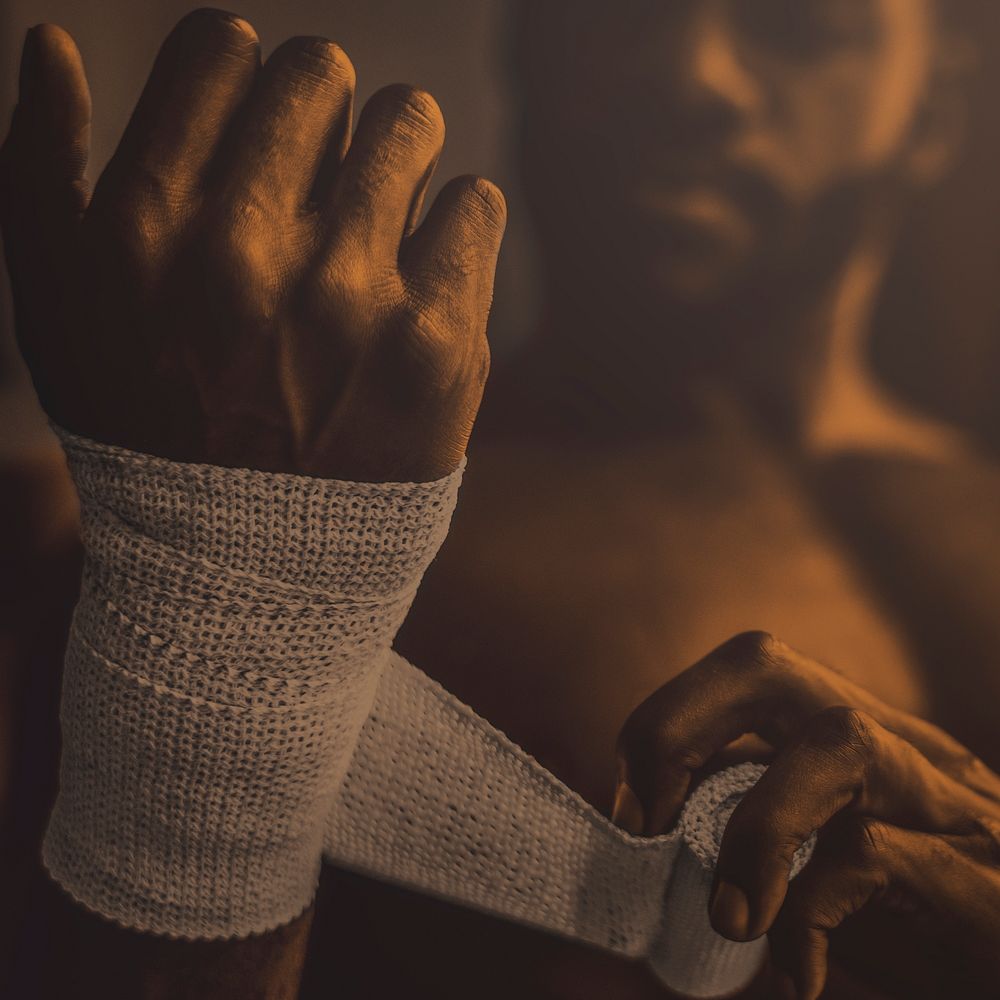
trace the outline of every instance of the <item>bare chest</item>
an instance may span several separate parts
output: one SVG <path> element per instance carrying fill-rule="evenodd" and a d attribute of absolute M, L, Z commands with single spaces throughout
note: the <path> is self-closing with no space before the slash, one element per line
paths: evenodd
<path fill-rule="evenodd" d="M 918 709 L 923 699 L 900 634 L 883 612 L 849 555 L 792 477 L 768 456 L 738 447 L 722 447 L 714 454 L 701 447 L 667 454 L 646 451 L 602 456 L 551 456 L 524 450 L 481 454 L 471 468 L 451 536 L 426 581 L 399 644 L 403 652 L 465 699 L 600 807 L 609 791 L 615 735 L 629 712 L 647 694 L 732 635 L 748 629 L 765 629 L 852 677 L 888 701 Z"/>

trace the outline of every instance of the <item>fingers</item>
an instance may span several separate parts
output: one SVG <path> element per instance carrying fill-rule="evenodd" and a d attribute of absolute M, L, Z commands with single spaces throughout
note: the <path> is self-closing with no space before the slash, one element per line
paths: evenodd
<path fill-rule="evenodd" d="M 194 11 L 179 22 L 162 45 L 146 85 L 95 196 L 99 199 L 108 193 L 101 188 L 142 184 L 149 195 L 174 203 L 200 184 L 222 141 L 229 122 L 252 88 L 259 61 L 259 47 L 256 33 L 246 21 L 225 12 L 205 9 Z"/>
<path fill-rule="evenodd" d="M 626 782 L 643 808 L 643 833 L 663 833 L 676 819 L 695 773 L 705 767 L 726 745 L 748 733 L 755 733 L 776 748 L 784 746 L 810 716 L 831 706 L 852 704 L 913 744 L 933 762 L 960 780 L 987 770 L 963 748 L 936 727 L 886 706 L 871 694 L 764 632 L 748 632 L 733 638 L 653 694 L 628 719 L 619 738 L 618 751 L 621 780 Z"/>
<path fill-rule="evenodd" d="M 828 934 L 889 886 L 889 872 L 880 860 L 884 845 L 896 833 L 888 825 L 869 820 L 852 819 L 821 837 L 811 861 L 789 888 L 788 896 L 770 936 L 772 963 L 791 978 L 794 996 L 817 997 L 824 987 L 827 970 Z"/>
<path fill-rule="evenodd" d="M 619 740 L 619 784 L 614 818 L 634 832 L 657 833 L 672 821 L 693 778 L 745 734 L 754 733 L 778 751 L 768 771 L 733 812 L 723 837 L 711 902 L 710 920 L 718 933 L 743 941 L 790 926 L 798 933 L 793 951 L 805 964 L 795 974 L 804 987 L 795 994 L 817 997 L 826 974 L 826 932 L 875 896 L 883 905 L 894 891 L 963 927 L 963 954 L 972 938 L 988 961 L 1000 936 L 1000 879 L 996 878 L 1000 824 L 995 820 L 997 777 L 950 737 L 930 725 L 884 705 L 864 690 L 763 633 L 748 633 L 731 640 L 651 696 L 629 718 Z M 818 829 L 823 850 L 793 883 L 787 881 L 796 850 Z M 846 841 L 835 831 L 854 831 Z"/>
<path fill-rule="evenodd" d="M 428 189 L 437 167 L 440 156 L 440 152 L 431 162 L 418 183 L 410 206 L 404 231 L 404 238 L 412 235 L 418 224 Z"/>
<path fill-rule="evenodd" d="M 506 205 L 504 197 L 497 187 L 481 177 L 464 176 L 453 179 L 443 188 L 434 202 L 423 225 L 406 241 L 402 250 L 401 263 L 409 285 L 421 302 L 462 313 L 452 317 L 462 330 L 481 323 L 483 330 L 491 302 L 495 270 L 506 222 Z"/>
<path fill-rule="evenodd" d="M 344 156 L 350 136 L 355 70 L 342 48 L 325 39 L 301 37 L 288 40 L 274 51 L 263 68 L 258 84 L 235 128 L 222 182 L 230 197 L 254 206 L 273 206 L 285 214 L 303 209 L 310 200 L 322 165 L 325 177 L 335 170 Z"/>
<path fill-rule="evenodd" d="M 676 820 L 695 772 L 704 767 L 724 747 L 748 733 L 756 733 L 774 747 L 781 746 L 802 720 L 831 703 L 842 701 L 809 661 L 765 632 L 750 632 L 735 637 L 663 686 L 631 714 L 618 739 L 620 777 L 643 805 L 644 823 L 642 832 L 651 835 L 662 833 Z"/>
<path fill-rule="evenodd" d="M 783 902 L 794 854 L 813 832 L 824 827 L 836 814 L 849 811 L 923 831 L 961 833 L 973 829 L 979 805 L 974 795 L 932 766 L 917 750 L 864 713 L 839 706 L 814 715 L 798 737 L 779 753 L 773 764 L 732 813 L 723 837 L 717 867 L 711 914 L 714 929 L 736 941 L 757 938 L 771 926 Z"/>
<path fill-rule="evenodd" d="M 769 935 L 773 963 L 791 979 L 792 993 L 802 1000 L 814 1000 L 822 993 L 827 971 L 828 934 L 876 898 L 886 907 L 917 916 L 942 928 L 950 924 L 963 939 L 964 946 L 975 945 L 972 935 L 995 942 L 1000 926 L 997 877 L 964 849 L 963 840 L 908 830 L 870 818 L 854 817 L 834 823 L 821 837 L 814 856 L 798 878 L 790 884 L 787 898 Z"/>
<path fill-rule="evenodd" d="M 407 231 L 443 146 L 445 127 L 440 110 L 429 93 L 396 84 L 374 94 L 363 110 L 355 134 L 323 208 L 331 226 L 332 253 L 364 252 L 386 267 L 396 266 L 402 240 Z"/>
<path fill-rule="evenodd" d="M 69 34 L 55 25 L 42 24 L 32 28 L 27 34 L 23 49 L 19 83 L 19 96 L 10 131 L 0 156 L 3 163 L 5 216 L 30 205 L 30 214 L 36 218 L 39 210 L 60 215 L 67 220 L 77 220 L 87 204 L 84 176 L 89 150 L 91 114 L 91 99 L 80 53 Z"/>
<path fill-rule="evenodd" d="M 76 371 L 66 340 L 66 325 L 60 321 L 60 310 L 72 310 L 74 298 L 64 278 L 79 237 L 80 221 L 89 200 L 84 174 L 89 150 L 91 101 L 80 53 L 68 33 L 53 25 L 38 25 L 27 34 L 22 60 L 19 98 L 9 135 L 0 153 L 0 219 L 14 296 L 17 340 L 43 405 L 55 420 L 63 416 L 58 401 L 69 401 Z"/>

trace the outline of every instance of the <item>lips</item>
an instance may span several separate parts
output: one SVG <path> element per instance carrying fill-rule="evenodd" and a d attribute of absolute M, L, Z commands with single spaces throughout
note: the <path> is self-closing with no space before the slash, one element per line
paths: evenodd
<path fill-rule="evenodd" d="M 640 183 L 634 190 L 630 199 L 636 209 L 646 216 L 661 217 L 665 220 L 676 219 L 692 224 L 711 228 L 731 224 L 734 214 L 742 214 L 731 195 L 716 185 L 699 182 L 687 184 Z"/>
<path fill-rule="evenodd" d="M 672 180 L 665 183 L 661 181 L 647 181 L 638 183 L 627 196 L 628 209 L 647 237 L 657 243 L 664 240 L 677 252 L 683 247 L 693 250 L 699 246 L 703 252 L 724 246 L 742 246 L 752 238 L 752 223 L 745 207 L 731 192 L 714 184 L 701 181 L 682 183 Z"/>

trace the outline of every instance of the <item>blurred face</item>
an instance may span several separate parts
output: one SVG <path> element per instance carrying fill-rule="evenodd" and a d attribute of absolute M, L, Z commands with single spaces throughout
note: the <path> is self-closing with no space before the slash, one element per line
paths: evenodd
<path fill-rule="evenodd" d="M 643 296 L 696 302 L 716 299 L 825 235 L 814 230 L 820 207 L 842 190 L 900 169 L 931 81 L 936 47 L 931 0 L 576 0 L 541 0 L 528 15 L 524 138 L 526 182 L 550 257 L 577 276 L 588 273 Z"/>

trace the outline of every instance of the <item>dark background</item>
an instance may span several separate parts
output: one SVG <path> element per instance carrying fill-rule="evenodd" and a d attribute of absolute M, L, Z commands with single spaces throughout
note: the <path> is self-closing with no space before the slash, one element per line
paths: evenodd
<path fill-rule="evenodd" d="M 912 209 L 884 292 L 871 351 L 880 373 L 897 392 L 938 415 L 965 425 L 997 451 L 1000 446 L 1000 199 L 1000 10 L 994 0 L 969 0 L 979 23 L 980 67 L 972 89 L 968 140 L 964 159 L 951 177 Z M 254 24 L 267 51 L 292 34 L 321 34 L 340 42 L 357 65 L 360 101 L 382 84 L 405 80 L 435 94 L 447 119 L 449 138 L 436 183 L 460 172 L 481 173 L 500 183 L 509 198 L 511 223 L 502 259 L 492 329 L 494 352 L 499 360 L 531 329 L 535 309 L 530 231 L 517 190 L 516 145 L 512 128 L 504 40 L 506 0 L 370 0 L 342 2 L 248 0 L 235 10 Z M 76 2 L 72 0 L 0 0 L 0 112 L 6 120 L 15 99 L 18 53 L 26 28 L 42 20 L 60 23 L 76 37 L 87 64 L 95 104 L 92 179 L 112 151 L 162 37 L 191 5 L 181 0 Z M 4 285 L 0 334 L 0 457 L 39 443 L 45 430 L 12 349 L 8 296 Z"/>

